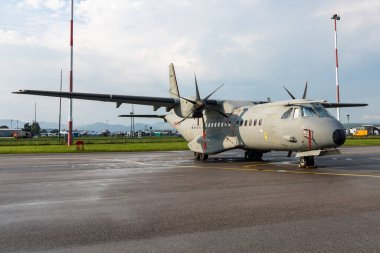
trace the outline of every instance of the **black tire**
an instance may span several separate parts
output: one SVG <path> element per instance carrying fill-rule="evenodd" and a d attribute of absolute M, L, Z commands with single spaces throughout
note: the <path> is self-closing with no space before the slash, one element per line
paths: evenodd
<path fill-rule="evenodd" d="M 315 161 L 314 162 L 314 158 L 315 157 L 311 156 L 309 158 L 308 156 L 307 166 L 310 167 L 314 167 Z"/>
<path fill-rule="evenodd" d="M 200 153 L 194 152 L 194 159 L 196 160 L 200 160 Z"/>
<path fill-rule="evenodd" d="M 259 161 L 261 161 L 263 156 L 263 153 L 256 151 L 254 156 L 254 160 Z"/>
<path fill-rule="evenodd" d="M 300 157 L 299 166 L 299 168 L 306 168 L 307 164 L 307 158 L 305 157 Z"/>
<path fill-rule="evenodd" d="M 200 160 L 205 161 L 208 159 L 208 154 L 201 153 L 200 156 Z"/>

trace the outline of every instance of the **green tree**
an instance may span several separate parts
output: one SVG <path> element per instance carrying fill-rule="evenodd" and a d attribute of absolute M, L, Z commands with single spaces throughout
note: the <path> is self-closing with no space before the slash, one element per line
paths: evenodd
<path fill-rule="evenodd" d="M 50 131 L 52 132 L 50 133 L 58 133 L 59 132 L 58 129 L 54 129 Z"/>
<path fill-rule="evenodd" d="M 29 123 L 25 123 L 24 126 L 23 130 L 27 132 L 31 132 L 31 127 Z"/>
<path fill-rule="evenodd" d="M 9 129 L 9 127 L 5 125 L 1 125 L 0 128 L 1 129 Z"/>
<path fill-rule="evenodd" d="M 41 130 L 41 129 L 38 122 L 33 122 L 31 126 L 31 132 L 33 136 L 38 135 L 40 134 Z"/>

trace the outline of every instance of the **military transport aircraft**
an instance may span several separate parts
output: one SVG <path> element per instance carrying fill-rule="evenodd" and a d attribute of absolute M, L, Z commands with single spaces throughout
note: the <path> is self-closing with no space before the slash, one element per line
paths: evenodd
<path fill-rule="evenodd" d="M 179 92 L 173 63 L 169 65 L 169 91 L 170 97 L 155 97 L 103 94 L 33 90 L 20 90 L 12 93 L 102 101 L 116 103 L 117 108 L 123 103 L 153 106 L 154 112 L 162 107 L 166 107 L 167 115 L 132 115 L 136 117 L 159 117 L 170 123 L 188 142 L 188 146 L 194 153 L 194 158 L 198 160 L 207 160 L 208 156 L 233 149 L 245 149 L 245 157 L 250 160 L 261 160 L 264 153 L 274 150 L 279 151 L 288 151 L 288 158 L 294 152 L 298 152 L 295 156 L 300 158 L 299 167 L 304 168 L 314 166 L 314 157 L 323 155 L 340 153 L 336 148 L 344 144 L 346 137 L 344 128 L 341 123 L 331 116 L 325 108 L 365 106 L 368 104 L 340 103 L 328 103 L 324 100 L 306 100 L 307 82 L 302 99 L 298 99 L 284 87 L 292 99 L 278 102 L 264 101 L 216 100 L 210 98 L 221 86 L 202 99 L 199 92 L 196 76 L 195 85 L 196 92 L 195 97 L 182 97 Z"/>

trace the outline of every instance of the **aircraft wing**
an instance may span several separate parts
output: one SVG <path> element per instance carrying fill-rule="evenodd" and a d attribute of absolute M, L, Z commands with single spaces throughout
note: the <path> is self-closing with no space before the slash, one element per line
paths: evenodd
<path fill-rule="evenodd" d="M 369 105 L 365 103 L 332 103 L 324 102 L 320 104 L 322 105 L 322 106 L 326 108 L 330 108 L 347 107 L 361 107 Z"/>
<path fill-rule="evenodd" d="M 92 93 L 65 92 L 52 91 L 36 90 L 20 90 L 12 93 L 17 94 L 37 95 L 41 96 L 56 97 L 70 98 L 77 99 L 90 100 L 108 102 L 115 102 L 118 108 L 122 103 L 138 104 L 141 105 L 148 105 L 153 106 L 155 110 L 161 107 L 165 107 L 169 109 L 173 108 L 175 105 L 179 104 L 179 99 L 172 98 L 158 97 L 135 96 L 127 95 L 100 94 Z"/>

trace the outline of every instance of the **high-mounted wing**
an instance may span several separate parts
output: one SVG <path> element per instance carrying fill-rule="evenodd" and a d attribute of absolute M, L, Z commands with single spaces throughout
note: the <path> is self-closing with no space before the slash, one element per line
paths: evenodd
<path fill-rule="evenodd" d="M 60 97 L 78 99 L 99 101 L 108 102 L 115 102 L 118 108 L 122 103 L 138 104 L 141 105 L 149 105 L 154 107 L 154 111 L 161 107 L 166 107 L 167 111 L 171 109 L 176 105 L 179 104 L 179 99 L 173 98 L 155 97 L 139 96 L 123 95 L 103 94 L 89 93 L 67 92 L 48 91 L 40 90 L 20 90 L 12 93 L 17 94 L 23 94 L 44 96 L 53 97 Z"/>
<path fill-rule="evenodd" d="M 359 107 L 368 106 L 368 104 L 366 103 L 332 103 L 324 102 L 320 104 L 322 105 L 322 106 L 326 108 L 330 108 L 347 107 Z"/>
<path fill-rule="evenodd" d="M 151 114 L 147 115 L 131 114 L 126 114 L 124 115 L 119 115 L 118 117 L 136 118 L 159 118 L 164 119 L 166 115 L 155 115 Z"/>

